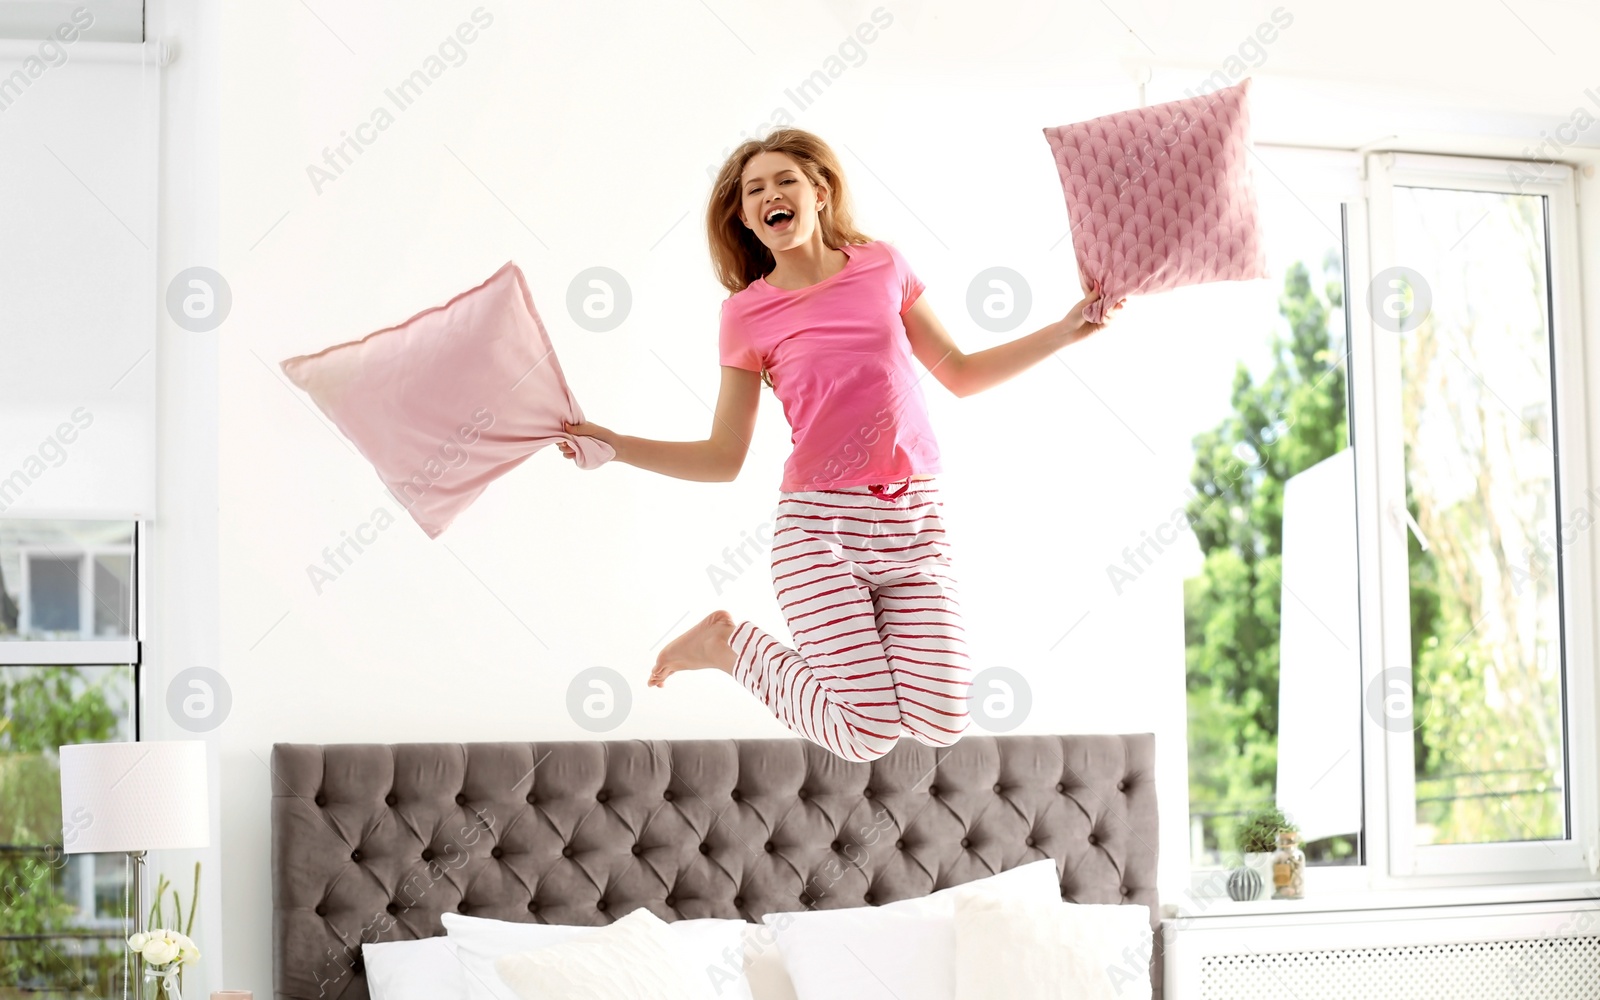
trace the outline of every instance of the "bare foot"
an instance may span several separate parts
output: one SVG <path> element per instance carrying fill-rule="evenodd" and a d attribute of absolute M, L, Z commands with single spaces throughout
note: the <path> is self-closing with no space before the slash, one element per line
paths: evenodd
<path fill-rule="evenodd" d="M 736 655 L 728 644 L 736 625 L 728 612 L 719 610 L 712 613 L 663 648 L 649 677 L 648 686 L 661 687 L 668 676 L 680 670 L 715 668 L 731 674 Z"/>

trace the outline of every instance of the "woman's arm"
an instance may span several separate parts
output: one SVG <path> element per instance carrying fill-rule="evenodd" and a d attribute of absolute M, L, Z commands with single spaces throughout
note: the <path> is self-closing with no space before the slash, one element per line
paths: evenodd
<path fill-rule="evenodd" d="M 618 461 L 675 478 L 703 482 L 727 482 L 735 479 L 745 459 L 756 420 L 761 382 L 758 372 L 723 366 L 720 390 L 709 439 L 697 441 L 665 441 L 621 435 L 597 424 L 586 422 L 564 425 L 570 434 L 594 437 L 612 446 Z M 560 441 L 559 446 L 566 458 L 576 458 L 569 442 Z"/>
<path fill-rule="evenodd" d="M 958 397 L 965 397 L 1006 381 L 1063 348 L 1088 336 L 1105 325 L 1086 323 L 1082 317 L 1084 305 L 1099 298 L 1098 289 L 1091 289 L 1086 298 L 1076 304 L 1066 317 L 1023 337 L 971 354 L 962 352 L 934 314 L 925 294 L 917 300 L 903 318 L 913 353 L 938 381 Z M 1105 313 L 1107 323 L 1122 307 L 1125 300 L 1120 300 Z"/>

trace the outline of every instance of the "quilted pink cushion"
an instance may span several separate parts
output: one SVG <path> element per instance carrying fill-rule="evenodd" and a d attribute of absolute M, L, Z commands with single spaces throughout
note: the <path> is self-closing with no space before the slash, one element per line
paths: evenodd
<path fill-rule="evenodd" d="M 373 465 L 384 484 L 430 538 L 435 538 L 493 482 L 545 446 L 563 439 L 573 442 L 579 466 L 590 470 L 614 458 L 613 448 L 598 439 L 565 434 L 560 422 L 585 419 L 567 384 L 520 269 L 510 261 L 485 282 L 399 324 L 315 354 L 287 359 L 280 366 Z"/>
<path fill-rule="evenodd" d="M 1257 205 L 1248 158 L 1248 77 L 1236 85 L 1204 95 L 1043 130 L 1054 155 L 1068 207 L 1080 276 L 1099 281 L 1103 295 L 1085 308 L 1085 320 L 1101 323 L 1104 308 L 1123 297 L 1207 282 L 1266 277 L 1264 249 L 1259 238 Z"/>

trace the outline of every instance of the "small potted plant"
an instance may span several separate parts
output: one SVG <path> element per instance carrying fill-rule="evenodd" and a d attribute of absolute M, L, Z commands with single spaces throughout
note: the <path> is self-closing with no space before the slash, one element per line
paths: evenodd
<path fill-rule="evenodd" d="M 1253 873 L 1255 878 L 1238 878 L 1240 892 L 1236 891 L 1235 878 L 1230 877 L 1230 894 L 1234 899 L 1247 900 L 1266 898 L 1268 887 L 1273 886 L 1273 857 L 1278 848 L 1278 834 L 1283 831 L 1298 832 L 1298 828 L 1275 806 L 1253 812 L 1238 830 L 1237 847 L 1244 856 L 1244 868 Z M 1253 892 L 1242 891 L 1253 888 Z"/>

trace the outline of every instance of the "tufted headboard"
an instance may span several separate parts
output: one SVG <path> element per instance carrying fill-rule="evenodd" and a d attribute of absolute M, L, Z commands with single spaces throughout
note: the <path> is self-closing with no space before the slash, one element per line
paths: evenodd
<path fill-rule="evenodd" d="M 274 987 L 276 1000 L 368 1000 L 360 944 L 441 935 L 443 910 L 505 920 L 587 925 L 607 923 L 643 905 L 665 919 L 716 917 L 756 920 L 768 912 L 870 905 L 922 895 L 1045 857 L 1056 859 L 1064 898 L 1079 903 L 1130 903 L 1150 906 L 1156 945 L 1149 964 L 1155 998 L 1161 997 L 1154 737 L 1138 735 L 968 737 L 942 751 L 905 740 L 878 762 L 848 763 L 803 740 L 607 741 L 535 743 L 276 745 L 273 750 L 272 849 Z"/>

